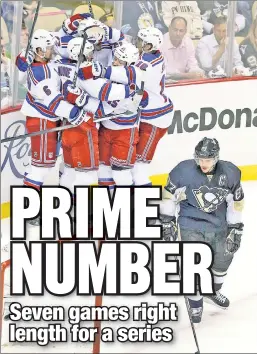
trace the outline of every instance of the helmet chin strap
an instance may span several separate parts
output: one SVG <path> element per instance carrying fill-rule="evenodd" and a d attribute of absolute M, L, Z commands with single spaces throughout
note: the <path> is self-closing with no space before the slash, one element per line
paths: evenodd
<path fill-rule="evenodd" d="M 46 58 L 45 55 L 46 52 L 45 51 L 43 56 L 42 56 L 37 53 L 36 55 L 40 58 L 46 61 L 49 61 L 51 59 Z M 43 50 L 42 51 L 43 53 Z"/>

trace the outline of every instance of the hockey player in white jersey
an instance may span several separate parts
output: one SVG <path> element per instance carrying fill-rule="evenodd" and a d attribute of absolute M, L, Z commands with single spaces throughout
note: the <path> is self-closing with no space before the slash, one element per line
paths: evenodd
<path fill-rule="evenodd" d="M 76 126 L 90 119 L 90 116 L 82 109 L 64 100 L 61 90 L 62 83 L 59 76 L 54 67 L 50 62 L 53 54 L 53 48 L 55 44 L 55 39 L 50 32 L 39 29 L 32 35 L 31 48 L 34 54 L 34 60 L 28 68 L 27 75 L 27 82 L 28 90 L 26 98 L 22 106 L 21 111 L 26 117 L 26 126 L 28 133 L 35 132 L 56 127 L 61 118 L 66 118 L 70 124 Z M 56 153 L 57 133 L 50 133 L 31 137 L 31 167 L 30 171 L 25 173 L 24 180 L 24 185 L 31 186 L 39 189 L 43 183 L 45 176 L 49 173 L 49 169 L 55 166 L 56 158 Z"/>
<path fill-rule="evenodd" d="M 139 131 L 139 142 L 137 145 L 137 160 L 133 170 L 133 177 L 135 185 L 151 185 L 149 170 L 148 167 L 153 158 L 157 146 L 160 140 L 166 133 L 171 123 L 173 116 L 173 105 L 170 99 L 165 93 L 165 68 L 164 59 L 159 49 L 162 45 L 163 39 L 162 33 L 156 28 L 149 27 L 139 31 L 137 41 L 137 46 L 141 56 L 134 66 L 122 67 L 110 67 L 104 68 L 95 62 L 95 65 L 80 69 L 79 72 L 86 79 L 95 76 L 101 76 L 116 82 L 127 84 L 136 84 L 139 86 L 138 80 L 145 82 L 144 88 L 148 95 L 148 103 L 146 107 L 141 109 L 141 115 Z"/>
<path fill-rule="evenodd" d="M 93 19 L 91 15 L 87 13 L 77 14 L 73 15 L 68 19 L 66 19 L 63 23 L 62 29 L 55 35 L 59 37 L 61 48 L 69 40 L 66 36 L 78 37 L 82 37 L 85 31 L 90 28 L 97 26 L 103 30 L 103 32 L 95 33 L 91 36 L 89 36 L 88 41 L 94 45 L 94 60 L 99 62 L 105 66 L 111 65 L 113 57 L 113 51 L 117 45 L 124 40 L 124 36 L 122 32 L 115 28 L 110 27 L 104 24 L 97 20 Z M 63 58 L 65 54 L 59 47 L 59 53 Z"/>
<path fill-rule="evenodd" d="M 99 185 L 104 185 L 112 189 L 114 185 L 133 185 L 133 177 L 132 172 L 136 159 L 136 146 L 139 140 L 139 123 L 140 117 L 138 112 L 135 111 L 122 117 L 118 115 L 114 119 L 103 121 L 100 128 L 99 135 L 99 149 L 100 157 L 99 180 Z M 119 47 L 114 52 L 113 66 L 125 66 L 133 64 L 138 61 L 139 55 L 138 49 L 132 44 L 126 43 Z M 148 102 L 146 93 L 141 95 L 140 107 L 142 107 Z M 126 104 L 126 100 L 122 100 L 117 104 L 121 107 Z"/>
<path fill-rule="evenodd" d="M 95 118 L 101 118 L 105 116 L 111 115 L 116 118 L 115 122 L 106 120 L 103 124 L 111 124 L 122 127 L 135 125 L 137 118 L 137 111 L 133 102 L 135 92 L 134 88 L 132 89 L 127 85 L 113 83 L 105 79 L 101 78 L 89 80 L 82 80 L 78 79 L 76 88 L 72 88 L 70 80 L 73 76 L 83 40 L 82 38 L 73 38 L 68 44 L 67 51 L 71 61 L 63 60 L 56 61 L 56 69 L 63 83 L 63 92 L 64 96 L 70 103 L 75 104 L 87 111 L 90 111 Z M 84 144 L 83 142 L 86 138 L 81 129 L 83 125 L 71 131 L 64 131 L 62 139 L 65 167 L 61 178 L 62 186 L 65 180 L 65 186 L 70 189 L 70 182 L 77 184 L 76 180 L 72 182 L 72 173 L 71 168 L 77 168 L 72 161 L 71 156 L 86 156 L 90 151 L 83 149 Z M 94 46 L 90 43 L 86 41 L 84 49 L 84 61 L 82 66 L 88 65 L 93 56 L 93 52 Z M 134 140 L 129 139 L 128 146 L 127 157 L 132 161 L 135 156 L 135 151 L 133 156 L 131 149 L 136 144 L 136 134 L 134 134 Z M 97 141 L 97 135 L 95 131 L 92 139 L 94 146 Z M 129 109 L 130 113 L 125 115 L 118 115 L 118 113 L 123 113 L 128 111 Z M 98 163 L 94 168 L 98 170 Z M 96 155 L 93 160 L 96 161 Z"/>

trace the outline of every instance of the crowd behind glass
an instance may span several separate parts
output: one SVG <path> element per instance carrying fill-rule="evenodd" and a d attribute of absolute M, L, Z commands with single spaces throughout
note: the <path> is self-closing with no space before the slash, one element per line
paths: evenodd
<path fill-rule="evenodd" d="M 212 78 L 223 78 L 233 76 L 257 76 L 257 1 L 247 0 L 232 2 L 224 0 L 172 1 L 92 1 L 94 16 L 109 26 L 120 28 L 128 41 L 132 41 L 136 36 L 138 29 L 150 26 L 154 26 L 160 29 L 165 37 L 162 49 L 166 64 L 166 83 L 190 80 L 204 80 Z M 21 3 L 16 1 L 4 0 L 1 4 L 1 109 L 16 105 L 22 102 L 26 94 L 26 87 L 19 84 L 17 90 L 13 83 L 17 78 L 15 66 L 15 57 L 21 49 L 26 48 L 35 10 L 37 6 L 37 1 L 28 0 Z M 74 13 L 89 12 L 85 1 L 55 0 L 57 1 L 43 0 L 35 29 L 42 28 L 52 31 L 56 31 L 61 27 L 63 20 Z M 228 32 L 228 28 L 232 23 L 232 31 Z M 228 72 L 229 63 L 232 70 Z"/>

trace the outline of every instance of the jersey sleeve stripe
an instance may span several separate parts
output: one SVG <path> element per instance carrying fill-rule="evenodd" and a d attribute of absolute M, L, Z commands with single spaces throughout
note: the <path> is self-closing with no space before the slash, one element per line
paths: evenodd
<path fill-rule="evenodd" d="M 103 85 L 99 93 L 99 99 L 102 101 L 106 101 L 110 91 L 110 88 L 111 84 L 109 83 L 107 83 Z"/>
<path fill-rule="evenodd" d="M 30 69 L 32 68 L 29 68 L 28 73 L 31 80 L 34 84 L 35 85 L 37 85 L 38 81 L 36 79 L 32 70 Z"/>
<path fill-rule="evenodd" d="M 127 67 L 126 69 L 126 73 L 129 80 L 129 83 L 135 83 L 136 81 L 136 73 L 134 68 L 132 67 Z"/>
<path fill-rule="evenodd" d="M 60 94 L 58 94 L 52 101 L 49 105 L 49 107 L 48 105 L 50 111 L 53 112 L 55 112 L 60 103 L 61 100 L 63 100 L 63 96 Z"/>
<path fill-rule="evenodd" d="M 55 118 L 57 117 L 54 113 L 49 110 L 43 105 L 39 103 L 36 103 L 34 99 L 33 98 L 30 93 L 27 93 L 26 100 L 28 103 L 40 113 L 45 116 L 49 118 Z"/>
<path fill-rule="evenodd" d="M 151 63 L 153 67 L 161 63 L 163 63 L 164 60 L 162 56 L 161 58 L 159 58 L 151 62 Z"/>
<path fill-rule="evenodd" d="M 169 104 L 161 108 L 156 109 L 142 110 L 141 115 L 142 118 L 147 119 L 154 119 L 159 117 L 165 114 L 170 113 L 173 111 L 173 104 L 170 102 Z"/>

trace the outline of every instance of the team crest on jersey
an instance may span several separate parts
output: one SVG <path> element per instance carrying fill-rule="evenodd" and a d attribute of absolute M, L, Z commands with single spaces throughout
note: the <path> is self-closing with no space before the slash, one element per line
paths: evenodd
<path fill-rule="evenodd" d="M 53 158 L 53 152 L 51 152 L 48 154 L 49 158 Z"/>
<path fill-rule="evenodd" d="M 227 181 L 227 179 L 226 175 L 222 174 L 223 175 L 220 175 L 218 184 L 220 185 L 218 186 L 225 186 Z"/>
<path fill-rule="evenodd" d="M 240 52 L 241 50 L 242 54 L 246 54 L 245 53 L 247 46 L 248 45 L 240 45 Z"/>
<path fill-rule="evenodd" d="M 214 187 L 215 188 L 210 188 L 206 186 L 202 186 L 198 189 L 193 189 L 192 191 L 201 210 L 205 212 L 210 213 L 216 210 L 217 210 L 218 206 L 222 204 L 225 200 L 229 192 L 226 189 Z"/>

